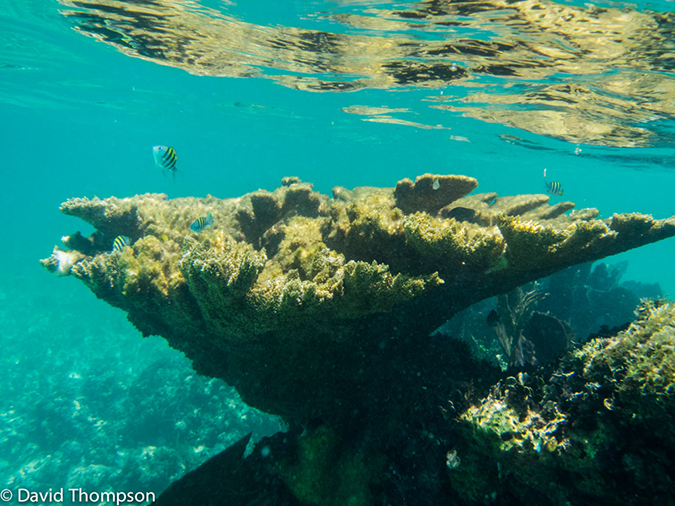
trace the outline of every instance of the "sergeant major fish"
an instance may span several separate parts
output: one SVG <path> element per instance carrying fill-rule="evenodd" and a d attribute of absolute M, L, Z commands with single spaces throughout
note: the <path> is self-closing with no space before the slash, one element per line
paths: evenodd
<path fill-rule="evenodd" d="M 127 236 L 121 235 L 116 237 L 113 241 L 112 252 L 119 251 L 121 251 L 123 247 L 131 245 L 130 244 L 130 238 Z"/>
<path fill-rule="evenodd" d="M 202 231 L 212 225 L 214 221 L 211 212 L 209 212 L 206 217 L 199 217 L 191 224 L 189 228 L 194 232 L 198 233 Z"/>
<path fill-rule="evenodd" d="M 550 182 L 546 182 L 548 181 L 544 180 L 546 190 L 549 194 L 557 196 L 562 196 L 564 192 L 562 187 L 560 183 L 556 181 Z"/>
<path fill-rule="evenodd" d="M 174 148 L 160 145 L 153 146 L 153 156 L 156 164 L 162 171 L 166 177 L 167 172 L 171 173 L 175 183 L 175 174 L 177 170 L 176 168 L 177 156 L 176 152 Z"/>

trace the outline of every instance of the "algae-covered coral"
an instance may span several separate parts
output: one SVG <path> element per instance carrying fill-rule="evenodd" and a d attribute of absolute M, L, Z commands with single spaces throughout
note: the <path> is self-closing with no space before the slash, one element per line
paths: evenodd
<path fill-rule="evenodd" d="M 564 357 L 554 370 L 530 376 L 522 373 L 500 382 L 485 399 L 460 415 L 465 432 L 463 452 L 474 455 L 471 463 L 452 476 L 454 486 L 469 498 L 478 492 L 468 485 L 476 480 L 462 481 L 468 476 L 483 475 L 482 489 L 493 489 L 511 497 L 515 504 L 670 504 L 675 496 L 675 488 L 669 476 L 675 456 L 675 440 L 671 428 L 675 418 L 675 303 L 658 300 L 645 302 L 638 310 L 638 319 L 625 330 L 606 337 L 594 339 Z M 508 480 L 500 479 L 494 472 L 494 462 L 511 475 Z"/>
<path fill-rule="evenodd" d="M 351 191 L 336 186 L 333 200 L 294 178 L 286 178 L 282 187 L 272 192 L 260 190 L 236 199 L 196 198 L 167 199 L 164 195 L 145 195 L 123 199 L 71 199 L 62 205 L 61 212 L 87 220 L 97 231 L 88 239 L 77 233 L 63 239 L 66 247 L 77 256 L 69 272 L 86 283 L 96 295 L 128 312 L 130 320 L 146 335 L 159 334 L 194 360 L 196 369 L 236 384 L 247 402 L 297 421 L 362 405 L 367 397 L 360 386 L 373 375 L 363 372 L 385 366 L 364 355 L 369 348 L 385 347 L 389 340 L 427 334 L 458 311 L 472 303 L 576 263 L 595 259 L 674 235 L 675 219 L 657 220 L 638 214 L 616 215 L 606 220 L 598 219 L 596 210 L 582 210 L 564 214 L 573 204 L 549 205 L 547 195 L 502 197 L 492 194 L 467 195 L 478 186 L 475 178 L 426 174 L 413 181 L 401 180 L 395 188 L 357 188 Z M 214 217 L 214 226 L 197 234 L 189 230 L 190 223 L 209 212 Z M 120 234 L 130 237 L 130 245 L 112 252 L 113 239 Z M 54 258 L 42 262 L 53 271 Z M 304 401 L 310 394 L 315 399 L 311 406 Z"/>
<path fill-rule="evenodd" d="M 47 269 L 79 277 L 97 296 L 126 311 L 131 322 L 145 335 L 158 334 L 189 357 L 198 372 L 223 379 L 236 387 L 248 404 L 283 417 L 292 431 L 268 443 L 277 454 L 261 464 L 289 494 L 305 504 L 396 504 L 418 493 L 455 498 L 458 504 L 470 504 L 493 485 L 494 468 L 488 469 L 481 480 L 455 482 L 484 454 L 517 468 L 521 460 L 498 456 L 520 449 L 536 456 L 544 449 L 557 456 L 570 438 L 562 432 L 571 413 L 557 398 L 541 409 L 542 393 L 533 401 L 528 392 L 537 390 L 523 379 L 499 389 L 500 369 L 474 358 L 465 342 L 431 332 L 460 310 L 473 303 L 582 262 L 587 262 L 675 235 L 675 218 L 656 220 L 641 214 L 618 215 L 602 220 L 594 209 L 574 210 L 570 201 L 551 206 L 546 195 L 499 196 L 493 193 L 468 195 L 478 184 L 470 177 L 426 174 L 413 181 L 404 179 L 394 188 L 334 188 L 332 199 L 295 178 L 286 178 L 274 192 L 259 190 L 236 199 L 197 198 L 168 199 L 163 195 L 145 195 L 124 199 L 71 199 L 62 205 L 62 212 L 85 219 L 97 229 L 88 239 L 77 233 L 63 238 L 69 265 L 61 264 L 63 249 L 42 262 Z M 199 232 L 190 231 L 190 223 L 211 213 L 214 225 Z M 518 392 L 521 400 L 516 406 L 505 397 L 505 390 Z M 481 420 L 502 428 L 492 436 L 485 432 Z M 506 445 L 501 431 L 523 434 Z M 126 246 L 111 247 L 119 234 L 130 238 Z M 594 368 L 604 372 L 603 362 L 594 358 Z M 670 395 L 670 385 L 661 385 L 660 394 Z M 641 378 L 645 370 L 637 368 L 631 377 Z M 481 407 L 469 408 L 480 399 L 486 399 Z M 316 470 L 318 483 L 307 479 Z"/>
<path fill-rule="evenodd" d="M 675 451 L 675 440 L 671 429 L 675 412 L 672 384 L 675 364 L 675 304 L 659 300 L 646 302 L 637 310 L 638 320 L 622 331 L 591 341 L 547 368 L 518 373 L 498 381 L 482 399 L 475 398 L 467 409 L 460 409 L 458 399 L 437 408 L 435 417 L 417 403 L 407 404 L 411 411 L 391 424 L 373 426 L 362 420 L 361 431 L 328 424 L 277 434 L 260 442 L 248 458 L 235 461 L 237 468 L 254 475 L 245 486 L 237 479 L 228 480 L 227 487 L 244 488 L 258 485 L 257 499 L 274 497 L 276 504 L 328 505 L 423 504 L 452 504 L 474 506 L 485 504 L 543 506 L 589 504 L 635 505 L 640 504 L 671 504 L 675 493 L 671 477 Z M 159 505 L 182 504 L 180 494 L 165 493 L 158 501 Z M 180 484 L 184 495 L 194 493 L 194 477 Z M 206 485 L 212 472 L 201 475 Z M 442 388 L 439 397 L 450 392 Z M 649 377 L 639 371 L 652 371 Z"/>

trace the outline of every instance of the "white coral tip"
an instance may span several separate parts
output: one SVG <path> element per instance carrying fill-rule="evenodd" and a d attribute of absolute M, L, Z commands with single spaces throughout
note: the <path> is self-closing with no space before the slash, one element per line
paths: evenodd
<path fill-rule="evenodd" d="M 51 256 L 56 260 L 57 264 L 56 272 L 58 276 L 65 276 L 70 275 L 71 269 L 78 259 L 79 255 L 74 252 L 65 251 L 55 248 Z"/>

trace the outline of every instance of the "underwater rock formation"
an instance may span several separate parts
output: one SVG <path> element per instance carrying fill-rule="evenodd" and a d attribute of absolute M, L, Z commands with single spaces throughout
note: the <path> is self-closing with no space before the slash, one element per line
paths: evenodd
<path fill-rule="evenodd" d="M 535 289 L 526 293 L 520 287 L 506 294 L 497 295 L 497 308 L 490 311 L 487 318 L 487 324 L 492 327 L 504 353 L 504 366 L 542 365 L 549 362 L 567 350 L 574 338 L 574 332 L 567 324 L 552 315 L 534 311 L 534 306 L 549 294 Z"/>
<path fill-rule="evenodd" d="M 306 420 L 323 413 L 332 418 L 364 404 L 372 392 L 362 388 L 373 367 L 384 367 L 362 352 L 386 347 L 396 339 L 427 335 L 458 311 L 473 303 L 575 264 L 592 260 L 675 235 L 675 219 L 655 220 L 645 215 L 627 214 L 600 221 L 595 210 L 582 210 L 560 215 L 543 194 L 499 198 L 494 194 L 465 196 L 478 184 L 472 177 L 427 175 L 399 182 L 396 188 L 358 188 L 333 200 L 312 190 L 312 186 L 289 177 L 274 193 L 260 190 L 235 199 L 187 198 L 169 200 L 163 195 L 145 195 L 124 199 L 71 199 L 61 206 L 62 213 L 82 218 L 97 229 L 87 241 L 78 233 L 62 239 L 77 260 L 70 270 L 99 297 L 128 312 L 130 321 L 145 335 L 159 334 L 194 360 L 197 371 L 219 377 L 237 386 L 247 403 L 296 421 Z M 188 225 L 209 212 L 214 216 L 214 226 L 195 235 Z M 117 235 L 129 236 L 131 245 L 112 251 L 112 242 Z M 453 218 L 442 218 L 449 206 L 470 210 Z M 44 265 L 53 269 L 54 259 L 46 259 Z"/>
<path fill-rule="evenodd" d="M 513 504 L 547 505 L 552 504 L 671 504 L 675 495 L 675 487 L 670 476 L 675 457 L 675 438 L 671 429 L 675 418 L 675 304 L 659 300 L 646 302 L 637 311 L 638 319 L 625 330 L 608 337 L 594 339 L 575 351 L 568 353 L 550 374 L 527 375 L 522 373 L 503 380 L 494 387 L 490 395 L 460 415 L 465 433 L 457 454 L 472 457 L 463 461 L 465 465 L 450 475 L 453 486 L 468 503 L 482 498 L 487 489 L 509 497 Z"/>
<path fill-rule="evenodd" d="M 293 427 L 304 427 L 309 431 L 297 436 L 297 457 L 279 462 L 275 468 L 293 494 L 307 504 L 340 504 L 341 493 L 360 498 L 354 504 L 369 504 L 377 487 L 386 495 L 389 486 L 376 480 L 393 463 L 413 469 L 422 449 L 436 447 L 433 436 L 411 444 L 410 432 L 441 433 L 447 421 L 437 413 L 450 399 L 456 417 L 498 380 L 499 369 L 472 357 L 465 342 L 430 333 L 463 307 L 575 264 L 594 260 L 675 235 L 675 218 L 657 221 L 646 215 L 624 214 L 601 220 L 593 209 L 565 212 L 572 204 L 550 206 L 546 195 L 502 197 L 492 194 L 466 196 L 478 183 L 469 177 L 425 174 L 413 181 L 403 180 L 394 188 L 335 188 L 333 199 L 312 190 L 312 185 L 287 177 L 275 192 L 260 190 L 235 199 L 199 198 L 168 199 L 163 195 L 150 194 L 123 199 L 70 199 L 60 207 L 63 213 L 83 218 L 97 229 L 87 240 L 78 233 L 62 239 L 66 247 L 81 256 L 69 270 L 99 297 L 127 312 L 129 320 L 145 335 L 159 335 L 188 356 L 199 373 L 217 377 L 236 387 L 247 404 L 283 417 Z M 345 488 L 337 495 L 306 479 L 310 468 Z M 195 234 L 189 224 L 209 213 L 213 216 L 214 226 Z M 113 241 L 120 235 L 129 237 L 128 245 L 113 249 Z M 345 473 L 338 478 L 329 468 L 339 462 Z M 428 479 L 431 485 L 446 471 L 442 469 Z M 54 259 L 48 257 L 42 264 L 54 271 Z M 357 442 L 341 446 L 347 436 Z"/>
<path fill-rule="evenodd" d="M 590 338 L 610 334 L 613 327 L 626 326 L 634 319 L 634 311 L 642 299 L 662 298 L 663 294 L 658 283 L 645 283 L 633 281 L 620 282 L 628 266 L 627 260 L 609 265 L 603 262 L 591 262 L 573 266 L 495 297 L 486 299 L 460 312 L 437 330 L 442 333 L 462 339 L 469 344 L 474 355 L 500 365 L 503 370 L 520 362 L 541 366 L 557 358 L 575 342 L 582 344 Z"/>
<path fill-rule="evenodd" d="M 294 431 L 262 439 L 244 459 L 240 442 L 177 482 L 160 496 L 156 504 L 184 504 L 189 493 L 193 504 L 213 504 L 212 490 L 228 498 L 227 505 L 264 504 L 453 504 L 464 506 L 485 504 L 547 506 L 570 504 L 610 504 L 620 506 L 643 504 L 672 504 L 675 488 L 670 477 L 675 459 L 675 439 L 671 430 L 675 413 L 675 304 L 658 300 L 645 302 L 637 311 L 638 320 L 623 331 L 591 341 L 550 367 L 501 379 L 488 394 L 457 416 L 447 416 L 415 433 L 416 438 L 391 451 L 391 447 L 370 444 L 368 453 L 350 443 L 338 444 L 334 428 L 320 427 L 300 436 Z M 412 413 L 407 420 L 414 420 L 420 413 Z"/>
<path fill-rule="evenodd" d="M 359 388 L 373 366 L 372 357 L 351 356 L 403 336 L 425 335 L 470 304 L 572 265 L 610 255 L 675 234 L 675 219 L 656 221 L 645 215 L 627 214 L 600 221 L 594 209 L 559 213 L 544 194 L 500 198 L 493 194 L 465 196 L 478 185 L 472 177 L 429 175 L 399 182 L 395 189 L 370 188 L 339 192 L 341 198 L 333 200 L 312 190 L 312 186 L 289 177 L 274 193 L 260 190 L 237 199 L 191 198 L 168 200 L 162 195 L 145 195 L 124 199 L 71 199 L 60 207 L 64 213 L 82 218 L 97 229 L 87 241 L 77 233 L 63 239 L 77 260 L 70 270 L 99 297 L 124 310 L 143 335 L 160 334 L 195 361 L 196 370 L 236 384 L 247 403 L 298 421 L 324 413 L 364 404 Z M 214 216 L 215 226 L 196 235 L 188 229 L 191 222 L 209 212 Z M 131 245 L 111 252 L 113 239 L 119 235 L 129 236 Z M 334 371 L 340 371 L 344 381 L 334 382 Z M 337 391 L 320 387 L 321 383 L 331 383 Z M 47 259 L 44 266 L 53 269 L 54 259 Z M 303 400 L 314 399 L 310 406 Z"/>

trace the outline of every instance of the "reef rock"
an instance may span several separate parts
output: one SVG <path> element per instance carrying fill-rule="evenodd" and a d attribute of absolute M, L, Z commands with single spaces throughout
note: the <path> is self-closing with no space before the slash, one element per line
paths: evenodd
<path fill-rule="evenodd" d="M 604 408 L 622 405 L 646 416 L 673 392 L 668 342 L 654 340 L 653 364 L 643 357 L 647 337 L 621 341 L 629 347 L 602 340 L 584 347 L 551 383 L 534 400 L 524 375 L 505 383 L 498 368 L 473 357 L 466 342 L 433 331 L 460 310 L 476 302 L 576 264 L 592 261 L 675 235 L 675 217 L 660 221 L 642 214 L 621 214 L 602 221 L 594 209 L 572 211 L 572 202 L 551 206 L 546 195 L 499 196 L 493 193 L 468 195 L 478 184 L 470 177 L 425 174 L 413 182 L 405 179 L 394 188 L 334 188 L 332 200 L 296 178 L 284 178 L 282 187 L 272 192 L 261 190 L 234 199 L 198 198 L 167 199 L 165 195 L 151 194 L 122 199 L 70 199 L 60 207 L 63 213 L 84 219 L 97 229 L 88 239 L 78 233 L 62 238 L 65 247 L 41 262 L 49 271 L 80 278 L 98 297 L 123 310 L 143 335 L 160 335 L 190 358 L 196 371 L 234 384 L 247 404 L 283 417 L 290 427 L 288 434 L 278 434 L 246 458 L 247 486 L 235 490 L 258 490 L 260 482 L 275 483 L 278 504 L 332 505 L 407 504 L 437 503 L 482 504 L 498 489 L 525 502 L 527 490 L 544 498 L 563 495 L 531 484 L 516 493 L 506 485 L 520 483 L 540 454 L 559 455 L 571 437 L 562 432 L 566 420 L 598 412 L 594 404 L 566 404 L 565 397 L 598 384 L 612 392 Z M 542 483 L 558 483 L 561 475 L 581 462 L 570 453 L 541 472 Z M 211 212 L 213 225 L 196 233 L 189 226 Z M 210 466 L 189 480 L 214 481 Z M 235 449 L 220 460 L 239 463 L 242 451 Z M 180 504 L 180 494 L 173 488 L 163 500 Z M 639 400 L 644 392 L 656 401 L 652 406 Z M 546 340 L 543 330 L 528 337 Z M 602 493 L 584 495 L 598 501 Z M 127 236 L 123 246 L 114 238 Z M 610 371 L 614 379 L 604 386 Z"/>
<path fill-rule="evenodd" d="M 462 413 L 459 423 L 463 432 L 457 451 L 465 464 L 449 475 L 452 489 L 461 497 L 460 504 L 477 504 L 484 496 L 486 490 L 493 490 L 509 504 L 553 505 L 558 504 L 671 504 L 675 495 L 675 487 L 670 476 L 675 454 L 675 440 L 672 429 L 675 413 L 675 304 L 661 300 L 645 302 L 637 311 L 638 318 L 624 330 L 605 337 L 594 339 L 563 357 L 554 370 L 530 375 L 522 373 L 499 382 L 487 397 Z"/>
<path fill-rule="evenodd" d="M 379 389 L 392 390 L 386 380 L 399 368 L 419 370 L 418 361 L 426 361 L 427 380 L 449 382 L 471 378 L 469 371 L 442 378 L 425 357 L 429 349 L 419 342 L 456 312 L 480 300 L 573 265 L 597 259 L 675 235 L 675 218 L 660 221 L 641 214 L 616 215 L 606 220 L 598 219 L 595 209 L 562 214 L 574 204 L 549 206 L 547 196 L 539 195 L 500 198 L 493 194 L 466 196 L 478 183 L 470 177 L 424 174 L 414 183 L 406 179 L 393 188 L 336 189 L 332 200 L 296 178 L 285 178 L 283 186 L 273 192 L 259 190 L 236 199 L 196 198 L 167 199 L 165 195 L 149 194 L 123 199 L 70 199 L 61 206 L 62 213 L 82 218 L 97 229 L 87 240 L 78 233 L 63 238 L 73 260 L 70 273 L 84 282 L 97 296 L 128 312 L 129 320 L 145 335 L 161 335 L 192 359 L 197 372 L 221 378 L 236 386 L 247 403 L 297 422 L 318 419 L 339 419 L 385 400 Z M 197 234 L 189 229 L 191 222 L 211 212 L 215 224 Z M 113 252 L 113 239 L 120 234 L 130 237 L 130 245 Z M 59 262 L 52 258 L 42 262 L 52 272 Z M 453 347 L 439 355 L 459 355 Z"/>

